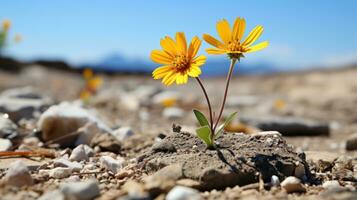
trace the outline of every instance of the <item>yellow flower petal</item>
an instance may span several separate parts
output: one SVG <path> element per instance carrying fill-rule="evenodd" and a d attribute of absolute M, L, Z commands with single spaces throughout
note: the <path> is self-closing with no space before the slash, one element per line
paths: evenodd
<path fill-rule="evenodd" d="M 188 81 L 188 75 L 186 74 L 178 74 L 176 78 L 176 84 L 180 85 L 181 84 L 186 84 Z"/>
<path fill-rule="evenodd" d="M 172 60 L 171 56 L 167 53 L 163 51 L 157 50 L 153 50 L 151 53 L 151 58 L 154 62 L 162 64 L 171 64 Z"/>
<path fill-rule="evenodd" d="M 248 53 L 257 51 L 261 50 L 265 48 L 269 45 L 269 42 L 267 41 L 263 41 L 265 42 L 262 42 L 253 46 L 249 47 L 249 48 L 246 52 Z"/>
<path fill-rule="evenodd" d="M 238 18 L 240 17 L 236 18 L 233 29 L 232 38 L 234 40 L 240 41 L 242 38 L 245 30 L 246 24 L 245 19 L 243 18 Z"/>
<path fill-rule="evenodd" d="M 245 46 L 250 46 L 252 44 L 259 38 L 263 31 L 264 30 L 262 26 L 258 25 L 260 26 L 257 26 L 250 32 L 248 36 L 245 40 L 242 45 Z"/>
<path fill-rule="evenodd" d="M 225 51 L 227 50 L 221 49 L 208 48 L 207 50 L 206 48 L 206 52 L 209 54 L 215 54 L 216 55 L 228 53 Z"/>
<path fill-rule="evenodd" d="M 203 65 L 206 61 L 206 56 L 202 55 L 199 56 L 193 60 L 192 64 L 198 66 L 199 66 Z"/>
<path fill-rule="evenodd" d="M 177 73 L 176 73 L 172 71 L 166 75 L 162 81 L 166 86 L 168 86 L 175 82 L 177 75 Z"/>
<path fill-rule="evenodd" d="M 189 47 L 188 52 L 188 59 L 191 59 L 195 57 L 199 49 L 201 44 L 201 41 L 196 35 L 192 40 Z"/>
<path fill-rule="evenodd" d="M 166 74 L 172 70 L 172 67 L 170 66 L 163 66 L 159 67 L 152 72 L 153 78 L 156 79 L 160 79 L 164 77 L 165 77 Z"/>
<path fill-rule="evenodd" d="M 203 34 L 203 39 L 208 43 L 217 48 L 224 48 L 225 45 L 223 44 L 219 41 L 213 37 L 207 34 Z"/>
<path fill-rule="evenodd" d="M 182 53 L 186 53 L 187 51 L 187 44 L 185 34 L 182 32 L 177 32 L 176 35 L 177 50 Z"/>
<path fill-rule="evenodd" d="M 197 77 L 202 73 L 200 68 L 197 66 L 194 65 L 192 66 L 191 67 L 187 73 L 189 76 L 193 77 Z"/>
<path fill-rule="evenodd" d="M 231 31 L 228 21 L 224 19 L 224 20 L 219 21 L 217 24 L 217 30 L 218 34 L 222 40 L 225 44 L 228 44 L 231 39 Z"/>
<path fill-rule="evenodd" d="M 177 51 L 175 41 L 171 38 L 168 36 L 164 37 L 166 38 L 161 39 L 160 44 L 164 51 L 165 51 L 171 55 L 172 56 L 176 55 Z"/>

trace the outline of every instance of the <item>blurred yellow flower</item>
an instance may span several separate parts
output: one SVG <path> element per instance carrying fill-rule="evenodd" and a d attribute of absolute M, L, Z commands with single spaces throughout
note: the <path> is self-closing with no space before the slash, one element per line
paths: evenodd
<path fill-rule="evenodd" d="M 6 19 L 6 21 L 5 19 L 2 23 L 2 27 L 3 31 L 8 31 L 10 29 L 11 25 L 11 21 Z"/>
<path fill-rule="evenodd" d="M 153 50 L 151 53 L 151 59 L 155 62 L 163 65 L 154 70 L 152 74 L 154 79 L 162 79 L 162 83 L 167 86 L 168 86 L 176 82 L 176 84 L 183 84 L 187 83 L 189 77 L 198 77 L 201 73 L 200 66 L 204 64 L 206 60 L 206 57 L 202 55 L 200 56 L 196 56 L 201 44 L 201 41 L 196 35 L 192 40 L 188 48 L 185 35 L 183 32 L 176 32 L 176 42 L 171 37 L 167 36 L 160 41 L 161 46 L 163 50 Z"/>
<path fill-rule="evenodd" d="M 281 99 L 277 99 L 276 101 L 275 99 L 274 106 L 276 109 L 282 109 L 286 107 L 286 102 L 285 101 Z"/>
<path fill-rule="evenodd" d="M 170 107 L 174 106 L 177 102 L 177 99 L 175 98 L 165 98 L 167 99 L 163 99 L 160 103 L 162 104 L 162 106 L 166 107 Z"/>
<path fill-rule="evenodd" d="M 87 80 L 92 78 L 93 76 L 93 71 L 90 69 L 85 69 L 83 72 L 83 77 Z"/>
<path fill-rule="evenodd" d="M 18 43 L 22 41 L 23 39 L 21 35 L 17 34 L 17 36 L 16 34 L 14 39 L 15 43 Z"/>
<path fill-rule="evenodd" d="M 203 39 L 210 44 L 217 48 L 210 48 L 206 49 L 207 53 L 212 54 L 226 54 L 232 59 L 239 59 L 240 57 L 244 57 L 244 53 L 248 53 L 258 51 L 267 47 L 269 43 L 268 40 L 252 46 L 252 45 L 261 35 L 263 31 L 263 26 L 260 25 L 255 27 L 243 41 L 242 41 L 246 25 L 245 19 L 237 17 L 232 30 L 228 22 L 228 21 L 224 19 L 218 22 L 216 27 L 218 34 L 222 41 L 220 41 L 211 36 L 207 34 L 203 34 Z"/>
<path fill-rule="evenodd" d="M 100 88 L 103 83 L 103 81 L 101 77 L 95 76 L 94 75 L 93 71 L 90 69 L 85 69 L 83 72 L 83 76 L 86 82 L 85 81 L 85 85 L 80 94 L 80 99 L 82 99 L 84 101 L 88 101 L 90 97 L 96 94 L 98 89 Z"/>

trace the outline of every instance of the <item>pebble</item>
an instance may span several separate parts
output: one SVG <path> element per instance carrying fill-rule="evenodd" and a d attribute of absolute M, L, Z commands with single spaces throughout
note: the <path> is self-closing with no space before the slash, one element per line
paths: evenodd
<path fill-rule="evenodd" d="M 182 109 L 175 107 L 168 107 L 163 110 L 163 115 L 164 117 L 169 119 L 182 118 L 184 115 L 184 111 Z"/>
<path fill-rule="evenodd" d="M 279 176 L 273 175 L 271 178 L 271 185 L 276 187 L 280 186 L 280 181 L 278 177 Z"/>
<path fill-rule="evenodd" d="M 10 149 L 12 146 L 12 142 L 8 139 L 6 139 L 0 138 L 0 151 L 6 151 L 10 150 Z"/>
<path fill-rule="evenodd" d="M 89 159 L 88 152 L 86 152 L 85 147 L 84 145 L 80 145 L 73 149 L 73 150 L 69 158 L 70 161 L 79 161 L 77 162 L 84 161 L 89 161 Z"/>
<path fill-rule="evenodd" d="M 49 170 L 49 176 L 56 179 L 60 179 L 69 177 L 72 173 L 72 170 L 70 168 L 62 167 L 56 167 L 56 168 Z"/>
<path fill-rule="evenodd" d="M 72 182 L 66 183 L 60 186 L 60 190 L 64 195 L 67 199 L 84 200 L 89 200 L 93 199 L 98 196 L 99 196 L 100 192 L 98 184 L 95 180 L 87 180 L 89 181 L 77 182 Z"/>
<path fill-rule="evenodd" d="M 135 111 L 139 110 L 140 106 L 140 101 L 136 96 L 131 94 L 123 93 L 120 97 L 120 104 L 126 109 L 130 111 Z"/>
<path fill-rule="evenodd" d="M 16 161 L 12 163 L 11 164 L 4 178 L 6 184 L 19 187 L 27 185 L 32 185 L 34 182 L 32 178 L 28 169 L 24 163 L 20 161 Z"/>
<path fill-rule="evenodd" d="M 83 167 L 83 165 L 77 162 L 76 161 L 72 162 L 64 158 L 61 158 L 54 160 L 53 165 L 54 163 L 54 167 L 65 167 L 69 168 L 73 171 L 75 172 L 79 172 Z"/>
<path fill-rule="evenodd" d="M 292 176 L 288 176 L 281 184 L 282 188 L 284 188 L 287 193 L 301 192 L 305 192 L 306 190 L 302 184 L 301 183 L 300 179 L 297 178 Z"/>
<path fill-rule="evenodd" d="M 199 200 L 203 199 L 200 194 L 199 191 L 196 190 L 188 187 L 180 186 L 175 186 L 175 187 L 171 189 L 169 193 L 167 194 L 166 199 L 167 200 Z"/>
<path fill-rule="evenodd" d="M 330 191 L 332 190 L 338 192 L 336 191 L 341 191 L 343 188 L 337 180 L 330 180 L 332 181 L 327 181 L 323 183 L 322 187 L 327 190 L 331 190 Z"/>
<path fill-rule="evenodd" d="M 115 175 L 123 166 L 124 159 L 115 159 L 109 156 L 102 156 L 100 159 L 101 165 L 106 169 L 114 173 Z"/>
<path fill-rule="evenodd" d="M 115 136 L 117 140 L 122 141 L 123 141 L 134 135 L 134 132 L 131 127 L 121 127 L 113 131 L 113 135 Z"/>
<path fill-rule="evenodd" d="M 357 150 L 357 133 L 352 134 L 348 139 L 347 139 L 345 147 L 347 148 L 345 149 L 351 151 L 353 150 Z"/>
<path fill-rule="evenodd" d="M 0 118 L 0 138 L 2 138 L 9 135 L 16 134 L 17 126 L 17 125 L 13 123 L 10 119 L 8 119 L 7 115 L 2 115 L 1 113 Z"/>
<path fill-rule="evenodd" d="M 29 146 L 42 146 L 43 144 L 39 139 L 38 137 L 28 137 L 24 138 L 22 143 Z"/>

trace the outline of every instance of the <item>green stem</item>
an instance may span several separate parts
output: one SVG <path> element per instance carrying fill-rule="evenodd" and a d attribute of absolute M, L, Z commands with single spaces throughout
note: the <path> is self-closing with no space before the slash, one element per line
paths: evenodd
<path fill-rule="evenodd" d="M 210 101 L 206 90 L 202 82 L 199 77 L 196 77 L 196 79 L 198 82 L 203 92 L 207 102 L 209 110 L 210 120 L 210 128 L 212 132 L 213 129 L 213 121 L 212 110 Z M 211 135 L 215 134 L 214 133 L 213 131 Z"/>
<path fill-rule="evenodd" d="M 233 72 L 234 66 L 237 60 L 238 59 L 233 58 L 232 57 L 231 62 L 228 75 L 226 80 L 226 84 L 225 89 L 223 100 L 219 114 L 216 122 L 213 129 L 213 133 L 214 133 L 216 129 L 222 115 L 225 105 L 228 92 L 228 90 L 231 78 Z"/>

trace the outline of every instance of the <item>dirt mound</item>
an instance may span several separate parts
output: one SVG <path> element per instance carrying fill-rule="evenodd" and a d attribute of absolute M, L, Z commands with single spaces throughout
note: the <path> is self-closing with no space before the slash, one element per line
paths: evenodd
<path fill-rule="evenodd" d="M 161 141 L 153 145 L 153 147 L 140 158 L 139 162 L 143 164 L 145 169 L 150 172 L 155 172 L 166 166 L 179 164 L 181 172 L 180 178 L 187 178 L 199 181 L 202 189 L 222 189 L 237 185 L 244 185 L 258 181 L 260 174 L 265 182 L 269 182 L 272 175 L 277 175 L 282 181 L 285 177 L 294 175 L 304 180 L 308 180 L 310 177 L 309 168 L 303 155 L 298 155 L 291 146 L 286 143 L 279 133 L 275 132 L 263 132 L 259 134 L 251 136 L 238 133 L 234 134 L 223 134 L 217 141 L 219 147 L 215 150 L 208 150 L 203 142 L 192 134 L 185 132 L 172 134 Z"/>

